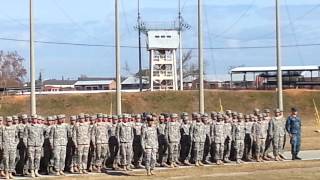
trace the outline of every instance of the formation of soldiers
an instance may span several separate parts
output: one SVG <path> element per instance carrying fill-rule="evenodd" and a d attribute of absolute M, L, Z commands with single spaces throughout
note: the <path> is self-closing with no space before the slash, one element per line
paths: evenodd
<path fill-rule="evenodd" d="M 129 171 L 133 168 L 145 168 L 149 176 L 154 174 L 152 170 L 156 167 L 177 167 L 182 165 L 189 166 L 201 166 L 214 163 L 221 165 L 234 161 L 239 164 L 245 161 L 255 161 L 260 162 L 272 160 L 281 161 L 285 159 L 282 153 L 285 145 L 286 129 L 286 120 L 279 109 L 274 109 L 274 115 L 271 115 L 270 110 L 266 109 L 261 113 L 259 109 L 255 109 L 253 114 L 245 114 L 229 111 L 222 113 L 213 112 L 209 114 L 192 113 L 190 118 L 188 113 L 174 114 L 163 113 L 159 115 L 147 113 L 131 115 L 127 114 L 121 115 L 106 115 L 100 113 L 96 115 L 81 114 L 69 117 L 70 123 L 66 123 L 66 115 L 50 116 L 46 118 L 34 115 L 30 117 L 26 115 L 18 116 L 9 116 L 4 119 L 0 117 L 1 154 L 0 165 L 1 176 L 11 179 L 16 175 L 38 177 L 44 174 L 64 175 L 64 172 L 85 174 L 89 172 L 106 173 L 108 168 Z"/>

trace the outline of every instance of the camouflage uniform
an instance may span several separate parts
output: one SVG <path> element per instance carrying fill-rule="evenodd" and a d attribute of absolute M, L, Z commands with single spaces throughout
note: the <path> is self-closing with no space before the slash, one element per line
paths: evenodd
<path fill-rule="evenodd" d="M 156 159 L 156 155 L 158 151 L 158 141 L 157 128 L 154 126 L 146 126 L 148 127 L 143 127 L 141 137 L 141 141 L 142 147 L 144 151 L 145 157 L 145 167 L 148 172 L 148 175 L 155 167 Z M 152 119 L 151 117 L 150 119 Z"/>
<path fill-rule="evenodd" d="M 168 156 L 168 137 L 166 135 L 165 131 L 167 124 L 166 122 L 162 122 L 158 124 L 157 129 L 158 138 L 159 150 L 159 160 L 158 160 L 161 165 L 166 165 L 167 160 Z"/>
<path fill-rule="evenodd" d="M 76 116 L 71 116 L 70 118 L 71 124 L 68 125 L 68 140 L 66 152 L 66 166 L 67 170 L 68 170 L 72 173 L 78 170 L 77 167 L 77 152 L 75 147 L 76 141 L 76 139 L 74 139 L 75 127 L 77 122 L 75 122 L 77 118 Z"/>
<path fill-rule="evenodd" d="M 206 135 L 205 126 L 203 123 L 204 122 L 195 122 L 192 127 L 191 136 L 193 147 L 194 155 L 194 159 L 196 166 L 203 165 L 201 162 L 201 161 L 203 157 L 204 144 L 206 139 Z"/>
<path fill-rule="evenodd" d="M 53 125 L 51 125 L 50 126 L 49 121 L 48 124 L 45 128 L 44 126 L 44 139 L 43 148 L 43 152 L 45 152 L 42 157 L 40 163 L 41 172 L 45 173 L 46 174 L 53 173 L 54 161 L 54 156 L 52 148 L 52 144 L 50 141 L 50 132 Z M 48 117 L 48 122 L 49 120 L 52 124 L 53 119 L 54 121 L 53 117 Z"/>
<path fill-rule="evenodd" d="M 21 118 L 23 122 L 17 125 L 17 127 L 19 142 L 17 148 L 17 154 L 18 160 L 17 158 L 16 166 L 17 174 L 26 174 L 28 168 L 27 165 L 28 158 L 27 157 L 27 148 L 26 144 L 24 144 L 23 140 L 24 134 L 24 130 L 27 124 L 27 115 L 22 115 Z"/>
<path fill-rule="evenodd" d="M 17 128 L 13 125 L 9 125 L 11 126 L 4 126 L 2 129 L 2 145 L 3 149 L 4 165 L 4 169 L 6 172 L 8 176 L 9 174 L 8 175 L 9 172 L 12 177 L 12 173 L 16 172 L 15 171 L 15 167 L 16 153 L 17 146 L 19 141 L 18 140 L 18 133 Z M 12 117 L 7 117 L 7 121 L 12 121 Z"/>
<path fill-rule="evenodd" d="M 101 168 L 105 166 L 106 159 L 109 158 L 110 154 L 109 149 L 109 133 L 108 135 L 109 128 L 109 124 L 108 124 L 104 122 L 97 122 L 95 130 L 96 132 L 94 133 L 96 137 L 95 137 L 96 155 L 96 165 L 98 169 L 98 172 L 101 172 Z"/>
<path fill-rule="evenodd" d="M 137 167 L 141 167 L 141 166 L 143 151 L 141 143 L 141 132 L 143 124 L 144 123 L 139 122 L 135 122 L 133 123 L 134 137 L 133 143 L 134 165 Z M 139 114 L 137 118 L 140 118 Z"/>
<path fill-rule="evenodd" d="M 125 170 L 130 170 L 130 169 L 129 165 L 131 164 L 132 152 L 132 145 L 134 136 L 133 132 L 133 128 L 130 122 L 123 122 L 120 124 L 119 125 L 117 133 L 117 136 L 120 143 L 120 147 L 121 163 L 124 166 Z"/>
<path fill-rule="evenodd" d="M 274 117 L 270 122 L 268 130 L 269 134 L 273 140 L 273 154 L 275 158 L 281 154 L 283 149 L 283 144 L 286 133 L 286 131 L 285 127 L 286 121 L 284 117 L 282 116 L 278 116 L 280 117 Z"/>
<path fill-rule="evenodd" d="M 32 124 L 28 124 L 25 129 L 24 134 L 25 134 L 24 141 L 27 146 L 28 156 L 28 161 L 29 169 L 31 170 L 32 176 L 39 176 L 38 171 L 40 167 L 40 161 L 42 153 L 42 147 L 44 140 L 44 129 L 42 125 L 33 123 Z M 33 117 L 34 119 L 37 117 Z"/>
<path fill-rule="evenodd" d="M 70 134 L 69 129 L 67 124 L 61 123 L 63 124 L 59 124 L 55 125 L 51 128 L 50 135 L 50 144 L 52 145 L 54 157 L 54 165 L 56 172 L 61 174 L 59 175 L 63 175 L 63 171 L 65 167 L 66 151 L 66 149 L 68 141 L 68 134 Z M 58 117 L 61 118 L 63 117 Z"/>
<path fill-rule="evenodd" d="M 176 162 L 178 161 L 179 151 L 179 144 L 181 136 L 180 133 L 180 123 L 178 122 L 168 122 L 165 132 L 167 137 L 168 137 L 168 141 L 169 147 L 168 146 L 169 157 L 169 161 L 172 167 L 173 166 L 177 166 Z M 177 118 L 177 115 L 173 114 L 172 117 L 173 118 Z"/>
<path fill-rule="evenodd" d="M 267 124 L 264 122 L 260 120 L 258 122 L 254 123 L 252 130 L 253 132 L 252 131 L 254 141 L 256 156 L 257 161 L 263 161 L 261 157 L 263 155 L 265 146 L 265 143 L 267 135 Z"/>
<path fill-rule="evenodd" d="M 91 135 L 89 129 L 89 124 L 85 122 L 82 122 L 75 126 L 74 139 L 76 140 L 76 144 L 75 145 L 77 150 L 78 162 L 80 173 L 85 173 L 88 171 L 86 171 L 88 160 L 88 156 L 90 143 L 90 139 Z"/>
<path fill-rule="evenodd" d="M 250 161 L 252 157 L 253 140 L 252 137 L 252 127 L 254 123 L 252 120 L 248 120 L 251 118 L 248 115 L 244 118 L 246 118 L 245 127 L 245 136 L 244 143 L 245 141 L 244 148 L 244 158 L 246 161 Z"/>
<path fill-rule="evenodd" d="M 224 162 L 229 163 L 230 161 L 231 146 L 232 140 L 232 123 L 227 121 L 226 123 L 225 121 L 224 128 L 225 141 L 224 148 L 225 148 L 224 151 Z M 226 120 L 229 117 L 225 117 Z"/>
<path fill-rule="evenodd" d="M 5 176 L 4 171 L 4 166 L 3 162 L 4 164 L 3 149 L 3 144 L 2 140 L 0 142 L 0 172 L 1 170 L 0 176 Z M 0 132 L 4 131 L 3 130 L 3 126 L 4 128 L 3 123 L 3 118 L 4 117 L 0 116 Z M 2 139 L 2 135 L 4 133 L 1 133 L 0 135 L 1 140 Z"/>
<path fill-rule="evenodd" d="M 245 123 L 243 122 L 238 122 L 234 124 L 233 125 L 233 138 L 235 143 L 234 146 L 236 153 L 236 157 L 237 163 L 241 163 L 241 160 L 243 156 L 244 148 L 245 130 Z"/>
<path fill-rule="evenodd" d="M 210 152 L 211 142 L 210 131 L 211 125 L 208 119 L 208 115 L 206 114 L 204 114 L 202 118 L 203 124 L 204 122 L 205 129 L 204 129 L 206 136 L 205 142 L 204 144 L 203 157 L 202 162 L 207 163 L 205 164 L 210 164 L 209 159 L 208 157 Z"/>
<path fill-rule="evenodd" d="M 113 121 L 114 121 L 110 126 L 109 131 L 108 129 L 109 139 L 109 145 L 110 155 L 111 163 L 113 164 L 113 168 L 116 169 L 119 162 L 119 143 L 117 135 L 118 128 L 119 124 L 117 124 L 118 117 L 114 116 L 113 117 Z"/>
<path fill-rule="evenodd" d="M 191 133 L 190 135 L 191 128 L 191 124 L 187 121 L 189 120 L 184 120 L 180 127 L 181 139 L 180 141 L 181 147 L 180 153 L 181 161 L 188 165 L 189 163 L 190 158 L 191 142 Z"/>
<path fill-rule="evenodd" d="M 212 141 L 214 142 L 215 152 L 215 159 L 218 165 L 222 164 L 222 162 L 221 160 L 223 159 L 224 147 L 225 138 L 224 131 L 224 123 L 222 120 L 222 115 L 218 116 L 219 119 L 220 120 L 214 123 L 216 124 L 212 125 L 211 132 Z"/>

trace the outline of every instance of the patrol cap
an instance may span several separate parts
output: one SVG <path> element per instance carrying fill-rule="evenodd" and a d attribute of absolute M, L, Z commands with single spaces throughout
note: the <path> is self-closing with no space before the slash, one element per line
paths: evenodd
<path fill-rule="evenodd" d="M 62 115 L 58 115 L 57 118 L 58 119 L 63 119 L 64 117 L 64 115 L 60 114 Z"/>
<path fill-rule="evenodd" d="M 47 121 L 53 121 L 54 120 L 52 116 L 48 116 L 47 119 Z"/>
<path fill-rule="evenodd" d="M 113 115 L 112 118 L 113 119 L 118 119 L 118 116 L 117 115 Z"/>
<path fill-rule="evenodd" d="M 150 114 L 154 117 L 156 117 L 158 115 L 155 113 Z"/>
<path fill-rule="evenodd" d="M 239 119 L 243 119 L 244 117 L 242 113 L 239 113 L 238 116 Z"/>
<path fill-rule="evenodd" d="M 160 119 L 164 119 L 165 118 L 164 115 L 160 115 L 159 118 Z"/>
<path fill-rule="evenodd" d="M 70 116 L 70 121 L 76 121 L 77 117 L 75 116 Z"/>
<path fill-rule="evenodd" d="M 171 116 L 167 113 L 165 113 L 164 116 L 164 118 L 169 118 Z"/>
<path fill-rule="evenodd" d="M 35 119 L 39 117 L 35 114 L 36 115 L 32 115 L 31 118 L 31 119 Z"/>
<path fill-rule="evenodd" d="M 6 119 L 7 122 L 11 122 L 13 120 L 11 116 L 7 116 Z"/>
<path fill-rule="evenodd" d="M 262 113 L 263 117 L 267 117 L 268 115 L 266 113 Z"/>
<path fill-rule="evenodd" d="M 254 112 L 258 113 L 256 112 L 260 112 L 260 109 L 256 108 L 255 107 Z"/>
<path fill-rule="evenodd" d="M 129 118 L 129 115 L 128 114 L 124 114 L 123 113 L 122 118 Z"/>
<path fill-rule="evenodd" d="M 98 113 L 97 116 L 97 118 L 103 118 L 103 114 L 102 113 Z"/>
<path fill-rule="evenodd" d="M 84 113 L 80 113 L 78 116 L 79 119 L 84 119 L 85 118 L 85 114 Z"/>
<path fill-rule="evenodd" d="M 259 114 L 258 116 L 259 118 L 263 118 L 264 117 L 263 114 Z"/>
<path fill-rule="evenodd" d="M 88 114 L 84 114 L 85 119 L 86 118 L 90 118 L 90 115 Z"/>
<path fill-rule="evenodd" d="M 294 107 L 292 107 L 291 110 L 293 112 L 298 112 L 298 109 Z"/>
<path fill-rule="evenodd" d="M 21 117 L 23 119 L 27 119 L 29 117 L 25 114 L 22 114 Z"/>
<path fill-rule="evenodd" d="M 254 114 L 250 114 L 250 116 L 249 114 L 250 118 L 254 118 L 255 117 Z"/>
<path fill-rule="evenodd" d="M 277 108 L 273 111 L 276 113 L 280 113 L 281 112 L 279 108 Z"/>
<path fill-rule="evenodd" d="M 233 112 L 230 110 L 226 110 L 226 114 L 231 114 Z"/>
<path fill-rule="evenodd" d="M 266 113 L 270 113 L 270 109 L 265 109 L 264 112 Z"/>
<path fill-rule="evenodd" d="M 207 113 L 203 113 L 202 116 L 203 117 L 208 117 L 208 114 Z"/>
<path fill-rule="evenodd" d="M 195 116 L 197 118 L 201 118 L 201 116 L 198 112 Z"/>
<path fill-rule="evenodd" d="M 56 115 L 54 115 L 52 116 L 53 120 L 57 120 L 58 118 L 58 116 Z"/>
<path fill-rule="evenodd" d="M 146 121 L 154 121 L 153 116 L 151 115 L 147 115 L 146 119 L 148 120 Z"/>
<path fill-rule="evenodd" d="M 112 115 L 107 115 L 108 120 L 109 119 L 112 119 Z"/>
<path fill-rule="evenodd" d="M 250 115 L 245 115 L 244 118 L 246 119 L 250 119 Z"/>
<path fill-rule="evenodd" d="M 92 115 L 91 117 L 90 115 L 90 120 L 94 120 L 98 117 L 96 115 Z"/>
<path fill-rule="evenodd" d="M 18 120 L 19 119 L 18 116 L 14 115 L 15 116 L 12 116 L 13 121 L 14 120 Z"/>
<path fill-rule="evenodd" d="M 184 112 L 180 115 L 183 117 L 188 116 L 188 113 L 186 112 Z"/>
<path fill-rule="evenodd" d="M 135 118 L 141 119 L 141 114 L 137 114 L 136 113 Z"/>
<path fill-rule="evenodd" d="M 102 114 L 102 118 L 108 118 L 108 115 L 106 114 Z"/>
<path fill-rule="evenodd" d="M 238 113 L 236 112 L 232 112 L 232 116 L 238 116 Z"/>
<path fill-rule="evenodd" d="M 211 112 L 211 116 L 216 116 L 217 114 L 217 112 L 213 111 Z"/>
<path fill-rule="evenodd" d="M 217 117 L 219 119 L 223 119 L 223 118 L 222 114 L 218 114 Z"/>
<path fill-rule="evenodd" d="M 176 113 L 172 113 L 174 114 L 171 114 L 171 118 L 178 118 L 178 115 Z"/>
<path fill-rule="evenodd" d="M 3 121 L 3 117 L 1 115 L 0 117 L 0 121 Z"/>

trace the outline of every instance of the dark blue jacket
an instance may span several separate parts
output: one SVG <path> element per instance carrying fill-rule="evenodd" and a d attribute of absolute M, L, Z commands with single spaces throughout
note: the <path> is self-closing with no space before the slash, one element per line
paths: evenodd
<path fill-rule="evenodd" d="M 300 117 L 296 116 L 298 117 L 289 116 L 286 122 L 286 129 L 288 133 L 293 134 L 300 134 L 301 130 L 301 121 Z"/>

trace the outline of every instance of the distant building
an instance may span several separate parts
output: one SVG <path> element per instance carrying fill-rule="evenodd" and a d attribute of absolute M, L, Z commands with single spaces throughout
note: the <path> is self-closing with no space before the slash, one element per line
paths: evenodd
<path fill-rule="evenodd" d="M 75 89 L 81 91 L 86 91 L 103 90 L 115 90 L 116 88 L 116 82 L 113 80 L 104 80 L 86 81 L 80 81 L 78 80 L 74 85 Z"/>
<path fill-rule="evenodd" d="M 204 78 L 204 88 L 207 89 L 221 89 L 228 88 L 229 86 L 230 77 L 227 75 L 205 75 Z M 200 82 L 198 77 L 197 79 L 193 80 L 192 83 L 192 89 L 199 89 L 200 85 Z"/>
<path fill-rule="evenodd" d="M 67 91 L 74 90 L 75 88 L 74 84 L 76 83 L 76 80 L 62 80 L 50 79 L 52 80 L 47 80 L 43 81 L 43 91 Z"/>
<path fill-rule="evenodd" d="M 140 81 L 139 77 L 131 76 L 132 77 L 128 77 L 121 83 L 122 85 L 122 89 L 127 90 L 140 89 Z M 142 80 L 142 89 L 149 89 L 149 82 L 148 77 L 143 77 Z"/>

